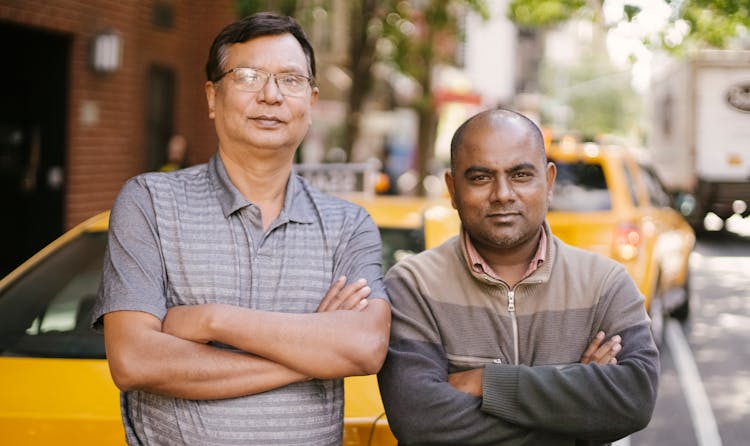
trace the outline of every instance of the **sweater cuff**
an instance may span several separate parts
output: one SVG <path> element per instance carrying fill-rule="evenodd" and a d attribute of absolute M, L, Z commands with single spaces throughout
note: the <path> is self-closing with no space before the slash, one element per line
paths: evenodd
<path fill-rule="evenodd" d="M 519 383 L 518 385 L 519 367 L 510 365 L 496 364 L 487 364 L 484 368 L 482 382 L 483 393 L 481 411 L 505 420 L 513 419 L 518 412 L 519 400 L 518 395 Z"/>

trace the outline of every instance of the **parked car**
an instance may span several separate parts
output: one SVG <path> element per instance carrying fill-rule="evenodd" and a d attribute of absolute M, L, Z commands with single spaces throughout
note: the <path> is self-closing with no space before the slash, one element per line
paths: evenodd
<path fill-rule="evenodd" d="M 92 306 L 98 289 L 107 234 L 108 212 L 92 218 L 71 230 L 35 255 L 0 281 L 0 420 L 0 430 L 5 444 L 68 445 L 125 445 L 125 439 L 119 411 L 119 392 L 112 382 L 106 360 L 102 336 L 89 329 Z"/>
<path fill-rule="evenodd" d="M 103 337 L 89 328 L 92 307 L 97 294 L 107 236 L 109 213 L 104 212 L 75 227 L 31 258 L 0 281 L 0 427 L 4 444 L 73 445 L 125 445 L 119 407 L 119 391 L 112 382 L 105 356 Z M 382 232 L 384 269 L 399 259 L 439 243 L 458 231 L 458 221 L 448 201 L 380 196 L 360 199 L 374 217 Z M 375 376 L 346 378 L 344 445 L 364 444 L 395 445 L 396 441 L 388 428 Z"/>
<path fill-rule="evenodd" d="M 608 256 L 624 264 L 646 299 L 646 307 L 651 315 L 653 335 L 659 344 L 662 340 L 664 319 L 668 313 L 683 320 L 689 313 L 689 258 L 695 244 L 694 232 L 683 216 L 672 207 L 672 201 L 654 172 L 647 164 L 641 163 L 635 153 L 620 147 L 605 147 L 593 144 L 562 144 L 550 147 L 547 157 L 557 165 L 557 175 L 548 220 L 554 233 L 567 243 Z"/>
<path fill-rule="evenodd" d="M 383 245 L 383 266 L 385 271 L 404 257 L 438 245 L 459 232 L 460 224 L 456 211 L 452 208 L 449 199 L 445 196 L 433 199 L 395 196 L 359 196 L 347 196 L 346 198 L 366 208 L 380 229 Z M 344 380 L 345 392 L 345 415 L 343 444 L 349 446 L 397 446 L 397 441 L 389 429 L 375 374 L 366 376 L 349 377 Z"/>

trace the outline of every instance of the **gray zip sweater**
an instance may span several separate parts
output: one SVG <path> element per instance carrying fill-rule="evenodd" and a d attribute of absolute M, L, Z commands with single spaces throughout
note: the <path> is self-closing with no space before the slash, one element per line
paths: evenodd
<path fill-rule="evenodd" d="M 459 236 L 436 248 L 408 258 L 392 267 L 385 279 L 392 306 L 391 342 L 387 360 L 378 377 L 390 427 L 402 445 L 476 445 L 579 445 L 608 443 L 647 426 L 656 400 L 659 365 L 658 352 L 653 342 L 642 296 L 622 265 L 599 255 L 568 246 L 555 237 L 544 224 L 549 239 L 546 260 L 538 269 L 511 289 L 505 283 L 471 271 Z M 609 336 L 620 334 L 623 339 L 617 365 L 579 364 L 581 355 L 599 329 Z M 448 373 L 484 367 L 483 399 L 456 390 L 447 381 Z"/>

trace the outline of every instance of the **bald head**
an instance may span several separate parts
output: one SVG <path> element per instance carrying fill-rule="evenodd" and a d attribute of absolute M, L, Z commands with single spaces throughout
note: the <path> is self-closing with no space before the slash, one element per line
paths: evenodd
<path fill-rule="evenodd" d="M 524 137 L 529 139 L 529 150 L 539 150 L 546 164 L 546 154 L 544 144 L 544 138 L 538 126 L 526 116 L 516 112 L 504 109 L 493 109 L 478 113 L 465 121 L 455 132 L 451 142 L 451 169 L 455 171 L 455 162 L 458 152 L 464 144 L 467 136 L 479 131 L 491 131 L 506 134 L 510 137 Z"/>
<path fill-rule="evenodd" d="M 453 205 L 458 212 L 463 229 L 469 236 L 475 248 L 484 259 L 498 266 L 505 264 L 507 255 L 519 256 L 528 264 L 535 252 L 552 193 L 556 170 L 555 164 L 547 162 L 542 134 L 537 125 L 521 114 L 506 110 L 491 110 L 477 114 L 461 125 L 454 135 L 451 146 L 451 171 L 445 174 L 446 183 Z"/>

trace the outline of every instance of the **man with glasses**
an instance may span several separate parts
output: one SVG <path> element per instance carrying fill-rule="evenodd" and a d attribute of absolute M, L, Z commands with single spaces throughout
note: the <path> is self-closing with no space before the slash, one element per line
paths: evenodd
<path fill-rule="evenodd" d="M 381 275 L 381 245 L 377 227 L 362 208 L 319 192 L 291 171 L 294 154 L 310 125 L 312 107 L 317 99 L 314 52 L 301 28 L 291 18 L 262 12 L 230 25 L 219 34 L 210 49 L 205 87 L 209 116 L 215 123 L 219 149 L 208 163 L 175 172 L 143 174 L 127 182 L 113 207 L 101 290 L 95 314 L 95 326 L 103 326 L 111 373 L 122 394 L 122 412 L 128 444 L 181 444 L 286 444 L 331 445 L 342 443 L 343 376 L 377 373 L 384 359 L 389 337 L 390 310 Z"/>

